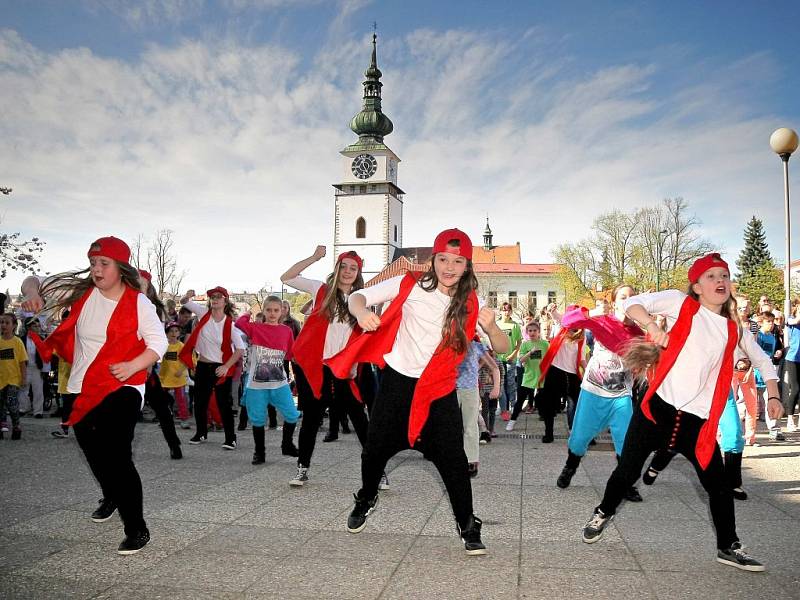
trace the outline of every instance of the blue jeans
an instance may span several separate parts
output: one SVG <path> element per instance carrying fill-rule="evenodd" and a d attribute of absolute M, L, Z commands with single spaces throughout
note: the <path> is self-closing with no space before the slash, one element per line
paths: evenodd
<path fill-rule="evenodd" d="M 501 387 L 501 395 L 500 400 L 501 406 L 501 410 L 506 411 L 512 410 L 516 402 L 517 389 L 516 380 L 516 367 L 514 363 L 505 362 L 503 365 L 503 370 L 501 374 L 503 378 L 503 383 Z"/>

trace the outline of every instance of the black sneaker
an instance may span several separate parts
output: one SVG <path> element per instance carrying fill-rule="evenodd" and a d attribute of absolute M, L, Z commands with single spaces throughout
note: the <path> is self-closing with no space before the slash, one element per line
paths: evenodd
<path fill-rule="evenodd" d="M 146 529 L 134 535 L 127 535 L 121 543 L 118 549 L 118 554 L 123 555 L 128 555 L 137 553 L 140 550 L 150 541 L 149 531 Z"/>
<path fill-rule="evenodd" d="M 723 564 L 743 570 L 754 572 L 760 572 L 765 571 L 764 565 L 748 555 L 740 541 L 736 541 L 730 548 L 723 550 L 718 550 L 717 561 Z"/>
<path fill-rule="evenodd" d="M 565 466 L 562 471 L 558 478 L 556 483 L 559 488 L 566 489 L 570 484 L 572 479 L 576 472 L 576 469 Z"/>
<path fill-rule="evenodd" d="M 590 519 L 586 524 L 583 530 L 582 538 L 585 543 L 594 543 L 600 540 L 602 537 L 604 529 L 608 523 L 612 520 L 614 515 L 607 516 L 598 508 L 597 508 Z"/>
<path fill-rule="evenodd" d="M 334 434 L 330 432 L 323 437 L 323 442 L 327 443 L 332 442 L 338 440 L 338 434 Z"/>
<path fill-rule="evenodd" d="M 555 440 L 552 434 L 544 434 L 541 439 L 542 443 L 551 443 Z"/>
<path fill-rule="evenodd" d="M 732 494 L 734 499 L 742 501 L 747 500 L 748 496 L 746 492 L 740 487 L 732 488 Z"/>
<path fill-rule="evenodd" d="M 170 448 L 170 455 L 171 459 L 177 460 L 182 459 L 183 455 L 182 456 L 182 451 L 180 447 L 180 445 L 175 445 Z"/>
<path fill-rule="evenodd" d="M 365 529 L 367 517 L 372 513 L 376 506 L 378 501 L 378 494 L 370 501 L 365 499 L 361 499 L 357 494 L 354 494 L 355 504 L 353 509 L 348 518 L 347 527 L 348 532 L 353 533 L 358 533 Z"/>
<path fill-rule="evenodd" d="M 282 446 L 282 455 L 284 456 L 299 457 L 299 451 L 296 446 L 292 443 L 291 445 L 286 446 Z"/>
<path fill-rule="evenodd" d="M 207 436 L 205 435 L 196 434 L 189 440 L 189 444 L 196 445 L 207 442 Z"/>
<path fill-rule="evenodd" d="M 487 431 L 483 432 L 481 432 L 479 438 L 479 444 L 481 445 L 485 445 L 491 443 L 491 434 Z"/>
<path fill-rule="evenodd" d="M 264 464 L 265 462 L 265 455 L 261 453 L 255 452 L 252 459 L 251 464 L 253 465 L 257 465 Z"/>
<path fill-rule="evenodd" d="M 54 431 L 52 431 L 51 434 L 54 438 L 68 438 L 68 432 L 66 432 L 60 429 Z"/>
<path fill-rule="evenodd" d="M 379 491 L 385 491 L 390 489 L 390 484 L 389 479 L 385 471 L 384 471 L 381 477 L 381 479 L 379 483 L 379 488 L 378 486 Z"/>
<path fill-rule="evenodd" d="M 659 473 L 659 471 L 649 466 L 647 470 L 641 477 L 642 481 L 645 485 L 652 485 L 655 481 Z"/>
<path fill-rule="evenodd" d="M 97 509 L 92 513 L 91 518 L 92 522 L 101 523 L 110 519 L 116 510 L 116 505 L 111 501 L 104 498 L 101 498 Z"/>
<path fill-rule="evenodd" d="M 643 499 L 638 490 L 635 486 L 631 486 L 627 491 L 625 495 L 625 499 L 631 502 L 642 502 Z"/>
<path fill-rule="evenodd" d="M 464 544 L 465 550 L 468 555 L 484 555 L 487 553 L 485 545 L 482 542 L 480 536 L 482 521 L 478 518 L 472 515 L 467 526 L 464 528 L 459 527 L 459 533 Z"/>
<path fill-rule="evenodd" d="M 235 440 L 231 440 L 233 441 L 227 441 L 221 445 L 224 450 L 235 450 L 237 446 L 237 441 Z"/>

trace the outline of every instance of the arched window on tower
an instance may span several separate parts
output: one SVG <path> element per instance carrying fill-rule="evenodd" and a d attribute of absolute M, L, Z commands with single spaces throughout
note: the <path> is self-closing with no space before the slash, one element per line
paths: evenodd
<path fill-rule="evenodd" d="M 362 239 L 366 237 L 366 222 L 363 217 L 359 217 L 356 221 L 356 238 Z"/>
<path fill-rule="evenodd" d="M 394 225 L 394 242 L 397 242 L 398 240 L 398 229 L 397 225 Z"/>

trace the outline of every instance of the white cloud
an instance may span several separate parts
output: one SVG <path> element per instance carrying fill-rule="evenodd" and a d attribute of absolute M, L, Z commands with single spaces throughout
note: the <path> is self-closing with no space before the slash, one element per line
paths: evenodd
<path fill-rule="evenodd" d="M 204 0 L 138 0 L 134 2 L 127 0 L 84 0 L 84 5 L 92 12 L 99 13 L 105 11 L 125 20 L 133 29 L 143 29 L 150 25 L 168 24 L 173 25 L 194 17 L 200 14 L 205 4 Z"/>
<path fill-rule="evenodd" d="M 84 48 L 45 53 L 7 29 L 0 34 L 0 103 L 6 111 L 0 124 L 2 177 L 15 193 L 4 201 L 6 225 L 50 241 L 43 265 L 52 271 L 81 265 L 88 242 L 109 232 L 130 239 L 166 227 L 175 230 L 180 265 L 190 270 L 187 284 L 199 288 L 219 282 L 235 289 L 253 289 L 276 279 L 289 264 L 311 252 L 317 243 L 332 243 L 333 183 L 340 179 L 338 150 L 354 139 L 346 125 L 360 106 L 362 72 L 369 62 L 369 39 L 329 38 L 307 67 L 295 52 L 277 45 L 243 45 L 232 39 L 186 40 L 173 47 L 150 45 L 133 63 L 102 57 Z M 779 248 L 783 225 L 779 171 L 765 141 L 778 123 L 749 100 L 758 78 L 768 83 L 776 68 L 767 54 L 752 55 L 722 69 L 707 67 L 675 89 L 660 88 L 660 64 L 621 64 L 579 73 L 555 43 L 549 53 L 539 30 L 512 41 L 496 33 L 420 30 L 380 44 L 378 61 L 384 73 L 384 109 L 396 125 L 387 142 L 401 157 L 400 184 L 406 191 L 404 239 L 408 245 L 426 245 L 441 228 L 457 224 L 478 238 L 488 210 L 497 243 L 522 242 L 524 259 L 546 263 L 551 247 L 567 239 L 584 237 L 594 216 L 612 207 L 634 207 L 682 194 L 705 222 L 707 235 L 734 250 L 751 211 L 764 218 L 774 250 Z M 311 273 L 324 276 L 326 264 Z"/>

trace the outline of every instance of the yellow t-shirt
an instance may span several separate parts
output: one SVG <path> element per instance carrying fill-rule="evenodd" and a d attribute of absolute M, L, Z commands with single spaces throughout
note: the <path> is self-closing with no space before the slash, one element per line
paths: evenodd
<path fill-rule="evenodd" d="M 20 338 L 15 336 L 10 339 L 5 339 L 0 337 L 0 389 L 9 385 L 13 385 L 19 387 L 22 385 L 21 362 L 28 361 L 28 356 L 24 344 Z"/>
<path fill-rule="evenodd" d="M 161 362 L 161 366 L 159 372 L 159 377 L 164 388 L 176 388 L 185 386 L 187 383 L 187 370 L 185 365 L 179 360 L 178 356 L 184 345 L 181 341 L 173 344 L 169 344 Z"/>
<path fill-rule="evenodd" d="M 64 359 L 59 356 L 58 367 L 58 394 L 64 395 L 69 393 L 67 389 L 67 386 L 71 370 L 71 363 L 69 363 Z"/>

